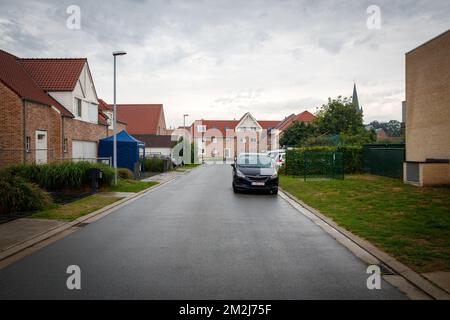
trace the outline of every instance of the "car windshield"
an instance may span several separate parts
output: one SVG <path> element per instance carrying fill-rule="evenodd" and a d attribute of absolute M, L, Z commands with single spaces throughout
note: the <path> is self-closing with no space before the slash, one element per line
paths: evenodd
<path fill-rule="evenodd" d="M 245 154 L 247 155 L 240 155 L 237 160 L 237 164 L 240 166 L 245 167 L 268 168 L 271 168 L 273 165 L 272 159 L 269 156 L 265 155 L 251 155 Z"/>

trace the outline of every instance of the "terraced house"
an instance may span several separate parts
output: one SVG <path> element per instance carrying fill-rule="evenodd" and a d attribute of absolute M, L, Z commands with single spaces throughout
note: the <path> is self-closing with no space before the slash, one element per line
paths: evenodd
<path fill-rule="evenodd" d="M 64 159 L 97 158 L 97 141 L 111 134 L 110 122 L 105 108 L 99 108 L 99 102 L 88 63 L 87 58 L 61 58 L 41 59 L 37 58 L 25 59 L 17 57 L 0 49 L 0 166 L 30 162 L 43 163 Z M 126 125 L 121 123 L 122 128 Z"/>

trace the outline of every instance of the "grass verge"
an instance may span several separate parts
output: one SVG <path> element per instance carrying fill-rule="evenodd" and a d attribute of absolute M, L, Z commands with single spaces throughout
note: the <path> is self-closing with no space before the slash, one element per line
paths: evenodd
<path fill-rule="evenodd" d="M 110 186 L 103 188 L 102 187 L 102 191 L 111 192 L 139 192 L 146 189 L 158 184 L 158 182 L 154 181 L 145 181 L 131 180 L 119 179 L 118 181 L 118 185 L 116 186 Z"/>
<path fill-rule="evenodd" d="M 55 219 L 68 221 L 72 221 L 80 217 L 100 209 L 110 204 L 122 199 L 122 197 L 108 197 L 97 194 L 95 194 L 73 202 L 63 205 L 52 205 L 51 208 L 41 211 L 35 213 L 31 215 L 31 218 L 50 219 Z"/>
<path fill-rule="evenodd" d="M 450 271 L 450 188 L 419 188 L 404 184 L 401 180 L 369 175 L 352 175 L 343 180 L 321 180 L 304 182 L 303 179 L 290 176 L 280 176 L 280 183 L 281 187 L 304 202 L 320 211 L 348 230 L 361 237 L 366 239 L 395 257 L 400 261 L 419 272 L 444 271 Z"/>

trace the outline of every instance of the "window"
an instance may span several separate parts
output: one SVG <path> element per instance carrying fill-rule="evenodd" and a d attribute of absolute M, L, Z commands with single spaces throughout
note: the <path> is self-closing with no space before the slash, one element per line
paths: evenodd
<path fill-rule="evenodd" d="M 213 136 L 211 139 L 212 143 L 216 143 L 217 142 L 217 138 Z"/>
<path fill-rule="evenodd" d="M 76 99 L 76 116 L 78 117 L 82 117 L 82 100 L 77 98 Z"/>
<path fill-rule="evenodd" d="M 28 135 L 26 138 L 26 147 L 25 145 L 26 149 L 26 152 L 30 152 L 31 144 L 31 139 Z"/>
<path fill-rule="evenodd" d="M 206 125 L 198 125 L 197 127 L 197 131 L 200 132 L 206 132 Z"/>
<path fill-rule="evenodd" d="M 68 140 L 66 137 L 63 142 L 63 152 L 66 153 L 68 152 Z"/>
<path fill-rule="evenodd" d="M 258 140 L 255 138 L 251 138 L 251 142 L 256 142 Z"/>

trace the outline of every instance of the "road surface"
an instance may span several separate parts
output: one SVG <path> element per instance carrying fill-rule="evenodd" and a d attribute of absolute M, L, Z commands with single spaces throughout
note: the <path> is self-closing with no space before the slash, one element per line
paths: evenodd
<path fill-rule="evenodd" d="M 18 298 L 61 299 L 405 299 L 404 295 L 383 280 L 380 290 L 367 290 L 366 265 L 349 251 L 279 196 L 243 194 L 234 194 L 231 187 L 231 167 L 227 165 L 205 165 L 151 192 L 131 203 L 1 270 L 0 275 L 0 299 Z M 67 277 L 66 270 L 69 265 L 78 265 L 81 271 L 81 290 L 68 290 L 66 284 Z"/>

